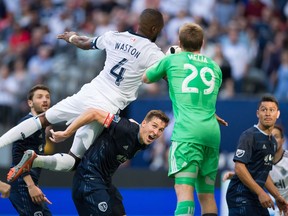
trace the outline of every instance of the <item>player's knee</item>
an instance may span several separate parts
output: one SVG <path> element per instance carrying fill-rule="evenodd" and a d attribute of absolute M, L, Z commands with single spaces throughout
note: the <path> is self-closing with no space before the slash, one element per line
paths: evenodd
<path fill-rule="evenodd" d="M 38 115 L 38 117 L 41 123 L 43 129 L 44 128 L 48 126 L 52 124 L 47 120 L 45 113 L 42 113 Z"/>
<path fill-rule="evenodd" d="M 74 163 L 72 167 L 71 167 L 69 171 L 75 171 L 79 164 L 81 160 L 81 159 L 76 156 L 70 151 L 69 150 L 69 155 L 73 157 L 74 161 Z"/>

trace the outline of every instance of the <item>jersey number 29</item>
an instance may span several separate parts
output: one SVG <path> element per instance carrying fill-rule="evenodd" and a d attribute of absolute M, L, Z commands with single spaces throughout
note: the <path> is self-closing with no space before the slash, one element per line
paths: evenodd
<path fill-rule="evenodd" d="M 215 85 L 215 76 L 214 72 L 211 68 L 205 67 L 203 67 L 200 71 L 200 77 L 202 81 L 207 87 L 208 88 L 204 89 L 204 94 L 207 95 L 212 93 L 214 89 Z M 187 70 L 187 69 L 192 71 L 192 73 L 188 76 L 186 77 L 182 83 L 182 92 L 185 93 L 199 93 L 199 89 L 196 87 L 188 87 L 189 82 L 196 78 L 197 77 L 199 72 L 195 66 L 191 64 L 184 64 L 184 69 Z M 211 75 L 211 79 L 209 80 L 208 81 L 205 75 L 208 73 Z"/>

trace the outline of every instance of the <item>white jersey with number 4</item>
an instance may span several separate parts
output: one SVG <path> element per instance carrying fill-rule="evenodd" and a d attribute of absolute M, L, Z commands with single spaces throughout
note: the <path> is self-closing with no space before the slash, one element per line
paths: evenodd
<path fill-rule="evenodd" d="M 146 69 L 154 64 L 164 57 L 164 54 L 159 47 L 148 39 L 139 35 L 128 32 L 114 32 L 110 31 L 99 37 L 96 37 L 93 42 L 93 48 L 104 50 L 106 50 L 106 59 L 104 68 L 96 78 L 91 83 L 96 90 L 100 92 L 112 103 L 122 110 L 131 102 L 137 99 L 139 87 L 142 83 L 142 76 Z"/>
<path fill-rule="evenodd" d="M 270 172 L 270 175 L 272 179 L 274 184 L 277 188 L 282 196 L 284 197 L 287 202 L 288 200 L 288 165 L 287 167 L 288 161 L 288 151 L 286 150 L 285 149 L 283 156 L 279 162 L 275 164 Z M 275 213 L 275 215 L 280 215 L 278 211 L 277 212 L 278 208 Z"/>
<path fill-rule="evenodd" d="M 97 108 L 115 114 L 120 110 L 123 110 L 126 106 L 137 98 L 139 88 L 142 83 L 142 76 L 146 69 L 154 64 L 164 57 L 164 54 L 159 47 L 148 39 L 139 35 L 127 32 L 114 32 L 110 31 L 101 36 L 95 38 L 90 48 L 106 50 L 106 57 L 105 66 L 98 76 L 89 83 L 85 84 L 78 93 L 64 99 L 46 111 L 46 119 L 52 124 L 58 123 L 64 121 L 70 123 L 81 114 L 90 108 Z M 78 129 L 74 137 L 73 144 L 70 150 L 77 157 L 82 158 L 83 154 L 103 130 L 103 126 L 95 122 L 93 122 Z"/>

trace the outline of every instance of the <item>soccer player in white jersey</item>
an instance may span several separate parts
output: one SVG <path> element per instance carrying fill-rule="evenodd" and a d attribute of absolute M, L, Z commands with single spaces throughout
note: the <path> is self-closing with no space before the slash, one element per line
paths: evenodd
<path fill-rule="evenodd" d="M 120 110 L 122 110 L 131 102 L 137 98 L 139 87 L 142 83 L 141 79 L 144 71 L 165 56 L 161 50 L 154 42 L 164 26 L 164 22 L 162 14 L 158 11 L 153 9 L 145 9 L 141 14 L 139 18 L 138 28 L 136 33 L 128 32 L 108 32 L 98 37 L 79 36 L 76 32 L 68 32 L 58 35 L 58 39 L 62 39 L 84 50 L 93 49 L 97 49 L 106 50 L 106 59 L 104 68 L 97 77 L 93 79 L 90 83 L 84 85 L 78 93 L 61 101 L 47 110 L 45 114 L 32 118 L 13 128 L 3 135 L 0 139 L 0 148 L 15 141 L 29 136 L 39 129 L 48 125 L 66 121 L 68 125 L 78 116 L 89 108 L 96 108 L 104 110 L 115 115 Z M 57 171 L 69 171 L 74 169 L 82 157 L 84 153 L 103 130 L 103 126 L 93 122 L 82 127 L 77 131 L 71 148 L 68 154 L 57 154 L 50 156 L 40 156 L 35 159 L 33 163 L 33 167 L 39 167 Z M 23 163 L 27 163 L 27 158 L 9 171 L 8 181 L 13 181 L 22 171 Z M 28 155 L 28 158 L 36 156 L 34 155 Z"/>
<path fill-rule="evenodd" d="M 284 138 L 284 134 L 283 130 L 280 126 L 276 125 L 275 125 L 273 131 L 272 129 L 272 134 L 275 138 L 277 142 L 278 146 L 277 147 L 277 152 L 275 153 L 274 160 L 273 159 L 274 164 L 271 171 L 269 173 L 275 186 L 277 187 L 282 197 L 287 201 L 288 201 L 288 170 L 287 166 L 288 162 L 288 151 L 283 149 L 283 145 L 285 141 Z M 278 208 L 277 209 L 276 207 L 274 216 L 281 216 L 280 212 Z"/>

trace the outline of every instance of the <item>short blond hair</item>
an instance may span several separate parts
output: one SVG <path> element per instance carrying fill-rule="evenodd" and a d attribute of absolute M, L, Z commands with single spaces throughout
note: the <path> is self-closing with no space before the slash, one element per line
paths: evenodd
<path fill-rule="evenodd" d="M 200 51 L 201 48 L 203 43 L 204 36 L 204 32 L 201 26 L 195 23 L 187 23 L 183 25 L 182 25 L 179 31 L 179 39 L 183 49 L 189 51 Z"/>

